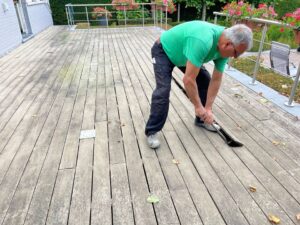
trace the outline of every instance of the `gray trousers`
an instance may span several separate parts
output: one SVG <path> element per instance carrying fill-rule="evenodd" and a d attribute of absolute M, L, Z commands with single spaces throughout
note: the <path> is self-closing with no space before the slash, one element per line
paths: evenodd
<path fill-rule="evenodd" d="M 154 71 L 156 82 L 156 87 L 152 94 L 151 107 L 150 115 L 145 129 L 145 134 L 148 136 L 157 132 L 162 129 L 166 121 L 168 113 L 169 107 L 169 99 L 171 87 L 172 73 L 175 66 L 169 59 L 164 51 L 161 43 L 155 42 L 151 50 L 151 53 L 153 61 Z M 198 90 L 199 96 L 204 107 L 205 105 L 207 96 L 207 92 L 209 84 L 211 77 L 208 71 L 202 66 L 196 79 Z M 185 67 L 178 67 L 184 74 L 185 71 Z"/>

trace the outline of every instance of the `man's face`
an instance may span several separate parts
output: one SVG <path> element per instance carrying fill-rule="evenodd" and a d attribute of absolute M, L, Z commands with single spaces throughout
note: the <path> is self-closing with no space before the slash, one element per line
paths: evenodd
<path fill-rule="evenodd" d="M 225 43 L 219 46 L 219 51 L 222 57 L 226 58 L 231 57 L 237 58 L 239 56 L 244 53 L 247 49 L 247 48 L 246 44 L 242 44 L 235 46 L 232 42 L 228 41 L 225 42 Z"/>

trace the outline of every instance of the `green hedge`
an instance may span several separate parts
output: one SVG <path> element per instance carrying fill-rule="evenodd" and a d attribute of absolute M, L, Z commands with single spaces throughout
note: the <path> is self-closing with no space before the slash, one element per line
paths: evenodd
<path fill-rule="evenodd" d="M 110 4 L 111 2 L 111 0 L 100 0 L 102 1 L 96 0 L 89 0 L 88 2 L 85 0 L 50 0 L 50 4 L 52 12 L 53 20 L 55 25 L 66 25 L 67 23 L 67 19 L 65 9 L 65 5 L 70 3 L 75 4 Z"/>

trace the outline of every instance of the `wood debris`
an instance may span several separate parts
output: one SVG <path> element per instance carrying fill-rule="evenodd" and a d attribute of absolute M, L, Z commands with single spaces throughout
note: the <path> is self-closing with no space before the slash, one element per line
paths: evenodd
<path fill-rule="evenodd" d="M 279 224 L 280 222 L 280 220 L 277 216 L 271 215 L 268 216 L 269 221 L 275 224 Z"/>
<path fill-rule="evenodd" d="M 175 159 L 173 159 L 172 162 L 177 165 L 180 163 L 179 160 Z"/>
<path fill-rule="evenodd" d="M 239 98 L 243 98 L 243 96 L 239 94 L 235 93 L 234 96 L 234 97 Z"/>
<path fill-rule="evenodd" d="M 256 192 L 257 188 L 255 186 L 251 186 L 250 184 L 249 189 L 251 192 Z"/>

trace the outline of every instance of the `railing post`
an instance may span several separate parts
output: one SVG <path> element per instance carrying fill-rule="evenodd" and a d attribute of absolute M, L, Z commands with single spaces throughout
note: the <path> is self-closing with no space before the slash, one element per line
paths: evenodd
<path fill-rule="evenodd" d="M 166 5 L 166 12 L 165 10 L 166 16 L 166 21 L 165 28 L 167 31 L 167 22 L 168 16 L 167 12 L 168 8 L 168 5 Z"/>
<path fill-rule="evenodd" d="M 107 11 L 107 7 L 105 5 L 105 10 L 106 22 L 106 26 L 108 29 L 108 20 Z"/>
<path fill-rule="evenodd" d="M 156 26 L 156 4 L 154 4 L 154 16 L 153 20 L 154 18 L 153 23 L 154 21 L 154 26 Z"/>
<path fill-rule="evenodd" d="M 214 20 L 214 24 L 217 24 L 217 15 L 215 15 Z"/>
<path fill-rule="evenodd" d="M 68 10 L 68 6 L 65 6 L 66 14 L 68 22 L 69 30 L 71 28 L 70 23 L 69 14 Z"/>
<path fill-rule="evenodd" d="M 267 29 L 267 24 L 265 23 L 262 33 L 262 37 L 260 43 L 259 50 L 256 61 L 255 67 L 253 73 L 252 82 L 251 80 L 250 84 L 254 85 L 258 82 L 256 82 L 256 77 L 260 62 L 260 59 L 263 48 L 266 35 Z"/>
<path fill-rule="evenodd" d="M 126 14 L 125 5 L 124 7 L 124 15 L 125 21 L 124 19 L 125 27 L 127 27 L 126 18 Z"/>
<path fill-rule="evenodd" d="M 145 20 L 144 15 L 144 4 L 143 3 L 142 8 L 143 22 L 143 28 L 144 26 L 144 21 L 145 23 L 144 18 Z"/>
<path fill-rule="evenodd" d="M 90 29 L 90 25 L 88 13 L 87 9 L 87 5 L 85 8 L 87 20 L 88 24 L 88 28 Z"/>
<path fill-rule="evenodd" d="M 294 105 L 293 100 L 295 95 L 299 80 L 300 74 L 300 63 L 299 63 L 296 76 L 294 81 L 294 85 L 293 85 L 289 99 L 289 101 L 284 103 L 286 106 L 290 107 L 294 107 Z"/>
<path fill-rule="evenodd" d="M 163 12 L 162 8 L 160 11 L 161 11 L 160 18 L 160 27 L 162 28 L 163 27 L 162 24 L 162 16 L 163 18 L 162 13 L 163 15 L 162 10 Z"/>

